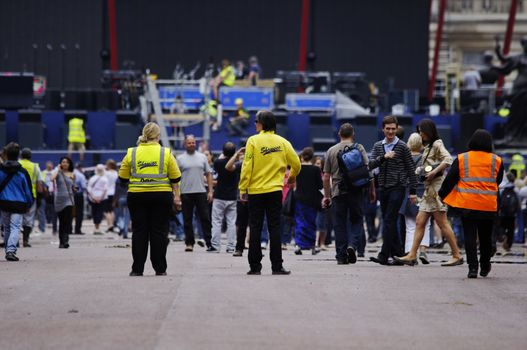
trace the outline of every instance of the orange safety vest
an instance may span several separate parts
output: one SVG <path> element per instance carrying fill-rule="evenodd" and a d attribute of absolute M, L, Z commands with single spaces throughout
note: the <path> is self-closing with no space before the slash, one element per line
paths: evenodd
<path fill-rule="evenodd" d="M 469 152 L 458 155 L 459 171 L 460 178 L 457 184 L 444 200 L 444 202 L 452 207 L 491 212 L 497 212 L 497 206 L 498 186 L 496 178 L 502 163 L 502 158 L 492 153 L 477 151 L 469 151 Z"/>

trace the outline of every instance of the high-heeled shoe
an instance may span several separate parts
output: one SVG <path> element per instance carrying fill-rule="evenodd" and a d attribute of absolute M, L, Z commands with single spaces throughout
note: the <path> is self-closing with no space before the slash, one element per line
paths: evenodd
<path fill-rule="evenodd" d="M 410 259 L 403 257 L 394 257 L 394 260 L 405 265 L 413 266 L 418 265 L 418 263 L 417 258 L 411 259 Z"/>

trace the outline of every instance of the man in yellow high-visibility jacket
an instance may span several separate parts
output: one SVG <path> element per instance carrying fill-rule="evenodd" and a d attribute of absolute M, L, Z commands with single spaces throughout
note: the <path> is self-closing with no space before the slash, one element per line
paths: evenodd
<path fill-rule="evenodd" d="M 68 124 L 69 128 L 68 137 L 68 157 L 72 158 L 71 157 L 71 153 L 75 150 L 79 152 L 79 158 L 81 162 L 84 160 L 84 156 L 86 139 L 84 121 L 85 120 L 79 117 L 74 117 L 69 120 Z"/>
<path fill-rule="evenodd" d="M 267 220 L 270 242 L 270 257 L 272 265 L 272 275 L 287 275 L 291 272 L 284 269 L 281 250 L 280 229 L 280 223 L 282 204 L 282 192 L 287 164 L 290 168 L 288 183 L 293 184 L 301 168 L 300 160 L 290 142 L 275 133 L 276 127 L 276 119 L 273 113 L 269 111 L 259 111 L 256 115 L 255 127 L 258 134 L 250 137 L 247 141 L 244 159 L 241 170 L 239 188 L 241 201 L 248 201 L 249 209 L 250 237 L 248 258 L 250 267 L 249 275 L 260 275 L 262 267 L 262 254 L 260 242 L 264 216 Z"/>
<path fill-rule="evenodd" d="M 37 163 L 31 162 L 31 158 L 32 154 L 30 148 L 24 148 L 21 152 L 21 158 L 19 162 L 24 169 L 28 172 L 31 180 L 33 200 L 33 203 L 29 211 L 23 214 L 23 220 L 22 224 L 23 232 L 23 247 L 32 247 L 29 243 L 29 237 L 33 227 L 35 218 L 37 203 L 36 199 L 37 195 L 37 185 L 41 180 L 41 176 L 39 166 Z"/>
<path fill-rule="evenodd" d="M 234 67 L 230 63 L 229 59 L 222 59 L 222 68 L 218 76 L 214 79 L 213 86 L 214 99 L 218 101 L 219 97 L 219 88 L 222 86 L 232 87 L 234 85 L 236 77 Z"/>

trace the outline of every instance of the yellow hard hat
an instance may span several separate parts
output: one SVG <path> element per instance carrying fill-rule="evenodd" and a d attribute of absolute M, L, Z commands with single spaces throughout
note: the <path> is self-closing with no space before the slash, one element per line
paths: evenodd
<path fill-rule="evenodd" d="M 238 105 L 242 105 L 243 103 L 243 99 L 241 98 L 236 98 L 235 100 L 235 104 Z"/>

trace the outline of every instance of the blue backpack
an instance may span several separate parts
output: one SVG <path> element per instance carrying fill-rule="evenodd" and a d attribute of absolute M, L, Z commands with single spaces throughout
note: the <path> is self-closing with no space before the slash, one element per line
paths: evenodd
<path fill-rule="evenodd" d="M 342 175 L 343 183 L 348 189 L 357 188 L 361 188 L 367 185 L 370 181 L 370 173 L 367 166 L 364 161 L 362 154 L 356 143 L 351 144 L 338 152 L 337 157 L 338 164 L 341 175 Z"/>

